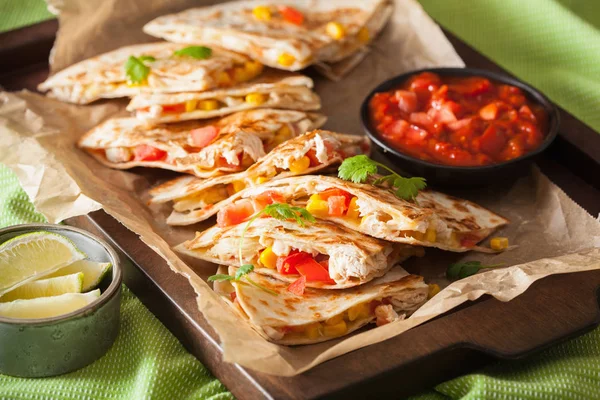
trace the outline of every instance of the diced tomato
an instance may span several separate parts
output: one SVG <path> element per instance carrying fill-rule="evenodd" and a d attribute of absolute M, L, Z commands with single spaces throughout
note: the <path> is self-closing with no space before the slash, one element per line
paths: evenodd
<path fill-rule="evenodd" d="M 460 85 L 456 84 L 450 86 L 450 90 L 462 94 L 462 95 L 475 96 L 485 93 L 490 90 L 492 86 L 491 82 L 487 79 L 482 77 L 468 77 L 463 79 Z"/>
<path fill-rule="evenodd" d="M 302 276 L 289 285 L 287 289 L 290 292 L 296 295 L 301 296 L 304 294 L 307 279 L 306 276 L 302 275 Z"/>
<path fill-rule="evenodd" d="M 298 271 L 296 269 L 296 265 L 297 265 L 304 260 L 308 259 L 312 259 L 311 254 L 294 250 L 288 255 L 283 257 L 279 257 L 276 264 L 277 271 L 282 274 L 298 274 Z"/>
<path fill-rule="evenodd" d="M 220 227 L 225 227 L 235 225 L 245 221 L 254 214 L 255 210 L 252 201 L 247 199 L 243 199 L 236 202 L 220 210 L 217 215 L 217 225 Z"/>
<path fill-rule="evenodd" d="M 152 146 L 146 145 L 138 145 L 133 149 L 134 155 L 134 159 L 137 161 L 157 161 L 165 159 L 167 156 L 167 152 Z"/>
<path fill-rule="evenodd" d="M 292 7 L 288 6 L 280 6 L 279 11 L 284 19 L 286 21 L 296 25 L 302 25 L 304 21 L 304 15 L 298 10 Z"/>
<path fill-rule="evenodd" d="M 229 163 L 227 159 L 225 157 L 221 156 L 218 158 L 217 162 L 217 166 L 221 167 L 222 168 L 241 169 L 241 164 L 243 156 L 243 153 L 239 153 L 241 154 L 238 154 L 238 165 Z"/>
<path fill-rule="evenodd" d="M 162 112 L 165 113 L 181 113 L 185 112 L 185 104 L 183 103 L 178 104 L 163 105 L 162 108 Z"/>
<path fill-rule="evenodd" d="M 235 291 L 234 291 L 230 293 L 230 298 L 232 302 L 236 302 L 235 301 L 237 297 L 237 295 Z"/>
<path fill-rule="evenodd" d="M 523 105 L 519 110 L 519 115 L 522 117 L 534 122 L 536 121 L 536 117 L 535 116 L 531 110 L 527 105 Z"/>
<path fill-rule="evenodd" d="M 482 119 L 487 120 L 493 120 L 497 118 L 498 112 L 498 108 L 497 104 L 494 102 L 485 106 L 479 110 L 479 115 Z"/>
<path fill-rule="evenodd" d="M 482 151 L 488 154 L 493 155 L 497 154 L 503 149 L 507 142 L 506 136 L 502 130 L 500 130 L 494 123 L 490 124 L 481 137 L 480 143 L 480 147 Z"/>
<path fill-rule="evenodd" d="M 435 123 L 440 124 L 444 124 L 451 123 L 457 121 L 455 114 L 448 108 L 444 107 L 438 109 L 430 108 L 427 114 Z"/>
<path fill-rule="evenodd" d="M 335 188 L 331 188 L 323 191 L 319 193 L 319 195 L 323 200 L 327 200 L 332 196 L 343 196 L 346 198 L 347 204 L 348 206 L 352 197 L 353 196 L 349 193 L 343 190 Z"/>
<path fill-rule="evenodd" d="M 194 146 L 200 148 L 204 148 L 214 140 L 218 135 L 218 127 L 210 125 L 212 126 L 207 126 L 191 130 L 190 132 L 191 140 Z"/>
<path fill-rule="evenodd" d="M 403 119 L 401 120 L 393 121 L 387 129 L 386 129 L 385 133 L 395 138 L 399 139 L 403 137 L 410 126 L 410 124 L 404 120 Z"/>
<path fill-rule="evenodd" d="M 319 264 L 320 264 L 327 270 L 329 270 L 329 259 L 324 259 L 319 261 L 318 260 Z"/>
<path fill-rule="evenodd" d="M 408 129 L 406 133 L 406 138 L 407 142 L 411 142 L 414 143 L 419 142 L 423 142 L 429 135 L 429 133 L 425 130 L 419 128 L 415 126 L 411 125 L 409 130 Z"/>
<path fill-rule="evenodd" d="M 410 123 L 418 125 L 427 129 L 431 129 L 433 126 L 433 121 L 432 119 L 427 113 L 423 112 L 419 112 L 417 113 L 411 113 L 409 117 L 409 119 Z"/>
<path fill-rule="evenodd" d="M 285 198 L 280 194 L 274 191 L 266 191 L 261 193 L 255 197 L 255 201 L 259 207 L 261 209 L 271 204 L 276 203 L 285 203 Z"/>
<path fill-rule="evenodd" d="M 331 196 L 327 198 L 328 204 L 328 212 L 330 216 L 344 216 L 348 208 L 347 200 L 346 196 L 340 195 L 342 196 Z"/>
<path fill-rule="evenodd" d="M 398 106 L 400 110 L 407 113 L 411 113 L 416 111 L 418 107 L 418 99 L 416 93 L 410 91 L 404 90 L 396 90 L 394 95 L 398 103 Z"/>
<path fill-rule="evenodd" d="M 329 272 L 320 264 L 311 257 L 306 259 L 305 259 L 295 266 L 295 267 L 299 274 L 305 276 L 307 281 L 318 281 L 330 283 L 334 282 L 329 275 Z"/>
<path fill-rule="evenodd" d="M 479 241 L 478 237 L 473 235 L 470 235 L 466 234 L 461 238 L 460 245 L 463 247 L 472 247 L 476 245 Z"/>
<path fill-rule="evenodd" d="M 470 125 L 472 118 L 465 118 L 463 119 L 448 123 L 447 126 L 450 130 L 456 131 L 466 127 Z"/>
<path fill-rule="evenodd" d="M 439 76 L 433 73 L 426 72 L 421 74 L 420 74 L 413 78 L 410 84 L 410 90 L 414 91 L 423 90 L 429 91 L 431 92 L 437 90 L 441 83 Z"/>

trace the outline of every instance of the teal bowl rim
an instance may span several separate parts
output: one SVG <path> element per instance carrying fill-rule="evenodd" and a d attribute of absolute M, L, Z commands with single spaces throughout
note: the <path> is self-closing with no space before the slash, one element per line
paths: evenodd
<path fill-rule="evenodd" d="M 77 228 L 65 225 L 51 224 L 45 224 L 27 224 L 15 225 L 0 229 L 0 235 L 15 232 L 37 230 L 54 230 L 56 231 L 67 230 L 81 234 L 98 243 L 104 248 L 111 258 L 112 270 L 112 280 L 109 286 L 100 296 L 100 297 L 84 307 L 67 314 L 53 317 L 36 319 L 23 319 L 0 317 L 0 323 L 23 325 L 47 325 L 62 322 L 69 319 L 85 316 L 88 312 L 92 312 L 101 307 L 111 299 L 119 290 L 122 283 L 122 272 L 117 253 L 108 243 L 96 236 L 82 229 Z"/>

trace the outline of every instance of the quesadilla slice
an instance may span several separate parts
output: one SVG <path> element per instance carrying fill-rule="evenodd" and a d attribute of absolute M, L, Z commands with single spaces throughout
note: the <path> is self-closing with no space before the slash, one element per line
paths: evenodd
<path fill-rule="evenodd" d="M 255 266 L 255 272 L 291 283 L 304 276 L 306 280 L 305 286 L 326 289 L 341 289 L 361 285 L 383 275 L 395 265 L 422 251 L 422 249 L 414 246 L 388 242 L 363 235 L 357 232 L 329 222 L 321 220 L 302 226 L 293 221 L 284 221 L 273 218 L 258 218 L 246 230 L 246 223 L 222 228 L 215 226 L 201 233 L 197 233 L 195 238 L 177 246 L 175 250 L 193 257 L 218 264 L 235 266 L 250 264 Z M 242 261 L 238 258 L 241 243 Z"/>
<path fill-rule="evenodd" d="M 167 220 L 168 225 L 188 225 L 202 221 L 216 214 L 227 203 L 226 201 L 230 196 L 246 187 L 252 187 L 269 181 L 287 177 L 314 173 L 339 164 L 346 158 L 359 154 L 368 154 L 370 150 L 370 142 L 366 136 L 347 135 L 321 130 L 315 130 L 282 143 L 273 150 L 243 172 L 227 175 L 206 180 L 202 180 L 192 177 L 181 177 L 167 182 L 151 190 L 151 203 L 164 203 L 172 200 L 174 210 Z"/>
<path fill-rule="evenodd" d="M 243 277 L 239 280 L 215 283 L 215 291 L 223 296 L 223 299 L 265 339 L 278 344 L 287 345 L 300 345 L 317 343 L 341 337 L 359 329 L 367 324 L 375 323 L 379 326 L 408 317 L 428 300 L 428 286 L 420 276 L 410 275 L 400 268 L 395 268 L 383 277 L 360 286 L 348 289 L 336 290 L 329 290 L 306 288 L 301 296 L 288 290 L 289 284 L 274 278 L 252 272 L 248 274 L 249 279 L 262 288 L 249 284 Z M 236 268 L 229 266 L 229 274 L 234 276 Z M 275 295 L 263 289 L 275 292 Z"/>
<path fill-rule="evenodd" d="M 227 88 L 237 84 L 251 80 L 261 74 L 263 67 L 260 63 L 252 60 L 246 56 L 216 47 L 190 46 L 165 42 L 127 46 L 77 63 L 53 75 L 37 87 L 41 91 L 49 91 L 50 95 L 64 101 L 80 104 L 86 104 L 102 98 L 130 97 L 144 92 L 157 93 L 167 93 L 187 91 L 201 91 L 217 88 Z"/>
<path fill-rule="evenodd" d="M 192 43 L 199 42 L 217 45 L 248 55 L 254 59 L 275 68 L 296 71 L 315 63 L 339 61 L 353 54 L 368 44 L 383 28 L 391 15 L 392 5 L 390 0 L 330 0 L 326 1 L 306 0 L 283 0 L 277 1 L 243 0 L 199 8 L 194 8 L 178 13 L 159 17 L 144 26 L 144 32 L 177 43 Z"/>
<path fill-rule="evenodd" d="M 291 109 L 304 111 L 320 109 L 320 98 L 312 91 L 313 81 L 309 78 L 302 75 L 272 70 L 264 72 L 260 77 L 252 81 L 229 88 L 199 92 L 190 91 L 173 94 L 141 94 L 134 97 L 127 107 L 128 111 L 134 112 L 136 117 L 147 122 L 172 122 L 186 120 L 212 118 L 250 109 L 265 108 Z"/>
<path fill-rule="evenodd" d="M 332 221 L 361 233 L 389 241 L 429 247 L 435 247 L 445 250 L 460 252 L 476 249 L 476 244 L 488 236 L 499 227 L 509 223 L 506 219 L 474 203 L 438 192 L 427 190 L 420 190 L 414 202 L 399 199 L 392 190 L 365 184 L 357 184 L 333 177 L 309 175 L 282 179 L 266 183 L 258 187 L 245 189 L 227 200 L 217 215 L 217 220 L 223 221 L 222 226 L 237 224 L 246 219 L 255 212 L 261 203 L 257 201 L 268 193 L 270 197 L 296 206 L 305 207 L 314 217 Z M 248 204 L 252 204 L 253 209 L 248 208 Z"/>
<path fill-rule="evenodd" d="M 87 151 L 102 163 L 112 168 L 127 169 L 139 166 L 160 168 L 189 173 L 201 178 L 208 178 L 241 171 L 247 168 L 281 142 L 324 123 L 325 117 L 319 114 L 269 109 L 259 109 L 240 112 L 220 119 L 148 126 L 136 118 L 117 118 L 108 120 L 92 129 L 79 140 L 78 146 Z"/>

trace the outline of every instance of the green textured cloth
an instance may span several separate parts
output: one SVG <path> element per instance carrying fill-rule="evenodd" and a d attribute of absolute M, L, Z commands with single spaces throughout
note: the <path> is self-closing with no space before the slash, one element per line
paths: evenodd
<path fill-rule="evenodd" d="M 443 26 L 515 75 L 541 90 L 556 103 L 600 133 L 600 5 L 600 1 L 594 0 L 420 0 L 425 10 Z"/>
<path fill-rule="evenodd" d="M 0 0 L 0 33 L 30 25 L 50 19 L 54 18 L 54 15 L 48 11 L 44 0 Z"/>
<path fill-rule="evenodd" d="M 75 372 L 56 377 L 37 379 L 25 379 L 0 375 L 0 399 L 71 399 L 75 400 L 120 399 L 210 399 L 217 400 L 234 398 L 227 390 L 200 362 L 187 352 L 177 340 L 142 304 L 124 285 L 121 312 L 121 329 L 118 338 L 107 354 L 93 364 Z M 45 222 L 44 217 L 36 213 L 13 173 L 0 163 L 0 227 L 22 223 Z"/>

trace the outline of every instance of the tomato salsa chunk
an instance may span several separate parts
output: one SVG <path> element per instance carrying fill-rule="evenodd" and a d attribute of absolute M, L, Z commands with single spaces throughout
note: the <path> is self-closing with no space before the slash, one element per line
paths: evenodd
<path fill-rule="evenodd" d="M 381 137 L 398 150 L 417 158 L 437 164 L 456 166 L 479 166 L 499 163 L 519 157 L 532 151 L 541 145 L 545 137 L 548 117 L 541 106 L 529 100 L 520 88 L 478 76 L 466 77 L 445 77 L 427 71 L 414 76 L 396 89 L 375 94 L 370 100 L 369 107 L 371 122 Z"/>

